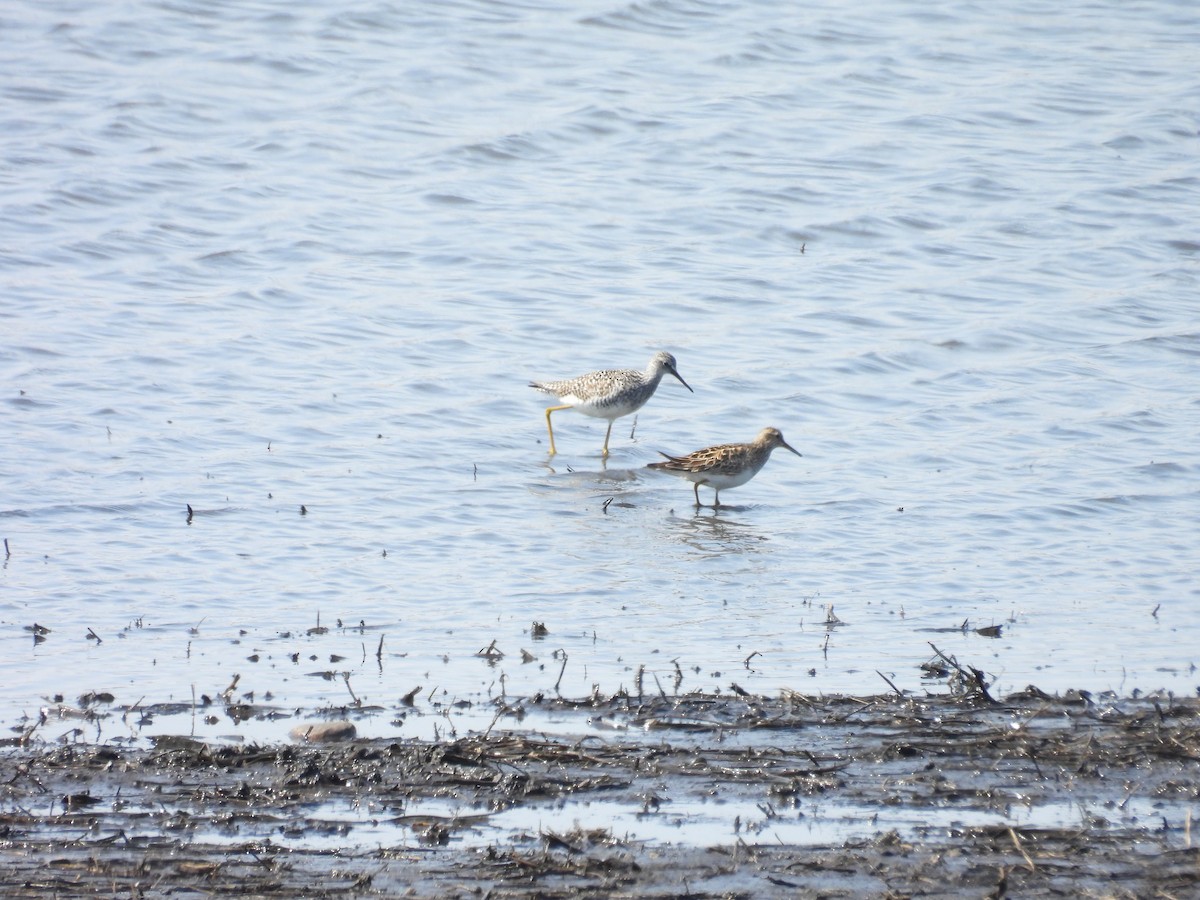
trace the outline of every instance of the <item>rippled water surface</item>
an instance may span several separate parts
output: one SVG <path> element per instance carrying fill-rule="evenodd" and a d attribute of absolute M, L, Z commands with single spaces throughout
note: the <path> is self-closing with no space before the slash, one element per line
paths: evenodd
<path fill-rule="evenodd" d="M 930 643 L 997 678 L 997 689 L 1197 690 L 1200 391 L 1200 156 L 1200 15 L 1192 2 L 975 4 L 683 2 L 231 3 L 26 1 L 0 13 L 0 372 L 0 534 L 9 544 L 0 579 L 0 720 L 8 726 L 53 695 L 107 689 L 122 703 L 217 694 L 230 683 L 291 708 L 362 700 L 392 708 L 414 686 L 436 698 L 627 689 L 858 692 L 919 689 Z M 639 415 L 618 421 L 604 461 L 604 421 L 557 412 L 558 456 L 548 457 L 542 397 L 526 382 L 645 363 L 658 348 L 673 351 L 694 395 L 669 378 Z M 657 456 L 750 437 L 775 424 L 804 457 L 781 453 L 718 510 L 693 508 L 690 485 L 643 468 Z"/>

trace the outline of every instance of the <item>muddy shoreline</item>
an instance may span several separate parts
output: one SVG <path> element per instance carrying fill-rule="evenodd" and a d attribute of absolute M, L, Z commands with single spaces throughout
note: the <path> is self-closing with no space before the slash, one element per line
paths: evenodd
<path fill-rule="evenodd" d="M 1194 896 L 1200 889 L 1200 850 L 1192 834 L 1193 811 L 1200 811 L 1200 700 L 1168 697 L 1052 697 L 1033 690 L 994 701 L 982 695 L 841 697 L 710 695 L 507 700 L 487 731 L 447 740 L 363 739 L 316 744 L 226 745 L 163 735 L 147 747 L 42 742 L 27 733 L 0 750 L 0 872 L 8 897 L 211 895 L 235 891 L 245 897 L 813 897 Z M 659 833 L 700 809 L 715 824 L 711 841 L 642 839 L 638 828 L 579 825 L 580 814 L 598 808 L 618 810 Z M 842 839 L 782 840 L 802 822 L 838 824 Z M 555 720 L 557 735 L 536 731 L 529 722 Z"/>

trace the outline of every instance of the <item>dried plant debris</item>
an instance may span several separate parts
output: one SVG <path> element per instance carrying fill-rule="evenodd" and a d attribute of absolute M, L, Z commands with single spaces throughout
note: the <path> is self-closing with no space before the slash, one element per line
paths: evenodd
<path fill-rule="evenodd" d="M 977 691 L 923 699 L 890 693 L 867 697 L 756 696 L 744 688 L 733 695 L 540 697 L 505 701 L 530 719 L 577 725 L 574 737 L 489 730 L 451 740 L 349 739 L 333 743 L 230 746 L 184 737 L 158 737 L 145 750 L 83 743 L 39 745 L 32 741 L 0 750 L 0 874 L 9 897 L 214 895 L 235 892 L 244 897 L 487 896 L 494 898 L 891 896 L 956 897 L 1104 897 L 1195 896 L 1200 889 L 1200 848 L 1193 845 L 1191 817 L 1200 802 L 1200 700 L 1165 697 L 1050 696 L 1033 689 L 999 700 Z M 705 842 L 639 838 L 638 825 L 673 824 L 699 808 L 726 822 Z M 782 841 L 782 823 L 839 818 L 854 824 L 850 837 Z M 624 825 L 579 824 L 582 813 L 597 804 L 616 811 Z"/>

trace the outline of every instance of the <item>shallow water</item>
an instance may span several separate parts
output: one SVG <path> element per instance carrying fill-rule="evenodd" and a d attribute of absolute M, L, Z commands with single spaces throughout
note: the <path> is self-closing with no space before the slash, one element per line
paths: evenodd
<path fill-rule="evenodd" d="M 665 2 L 372 4 L 341 12 L 298 3 L 23 4 L 3 15 L 2 150 L 0 536 L 8 541 L 0 597 L 0 722 L 11 723 L 53 695 L 108 689 L 125 705 L 219 694 L 232 680 L 283 707 L 341 705 L 353 697 L 391 709 L 414 686 L 441 702 L 547 691 L 729 689 L 834 693 L 917 689 L 931 643 L 995 677 L 998 689 L 1197 690 L 1197 368 L 1200 347 L 1197 14 L 1190 3 L 916 7 Z M 556 413 L 559 455 L 548 459 L 542 397 L 525 384 L 615 365 L 641 368 L 658 348 L 672 350 L 695 395 L 668 379 L 643 411 L 615 425 L 610 459 L 599 458 L 604 421 Z M 690 485 L 644 469 L 658 454 L 751 437 L 771 423 L 805 456 L 780 455 L 718 510 L 693 510 Z M 502 660 L 476 657 L 494 641 Z M 53 629 L 39 644 L 25 627 Z M 1000 623 L 997 640 L 973 631 Z"/>

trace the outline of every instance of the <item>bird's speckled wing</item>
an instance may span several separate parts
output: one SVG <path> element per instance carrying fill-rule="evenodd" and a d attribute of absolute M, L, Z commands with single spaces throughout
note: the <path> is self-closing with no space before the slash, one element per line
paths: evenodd
<path fill-rule="evenodd" d="M 573 397 L 578 401 L 604 405 L 608 398 L 615 398 L 642 385 L 642 373 L 632 370 L 602 370 L 577 377 L 558 381 L 532 382 L 530 386 L 538 390 L 564 398 Z"/>
<path fill-rule="evenodd" d="M 650 467 L 664 470 L 699 473 L 735 474 L 743 469 L 750 447 L 745 444 L 725 444 L 699 450 L 682 457 L 673 457 L 663 453 L 667 461 L 659 463 L 651 463 Z"/>

